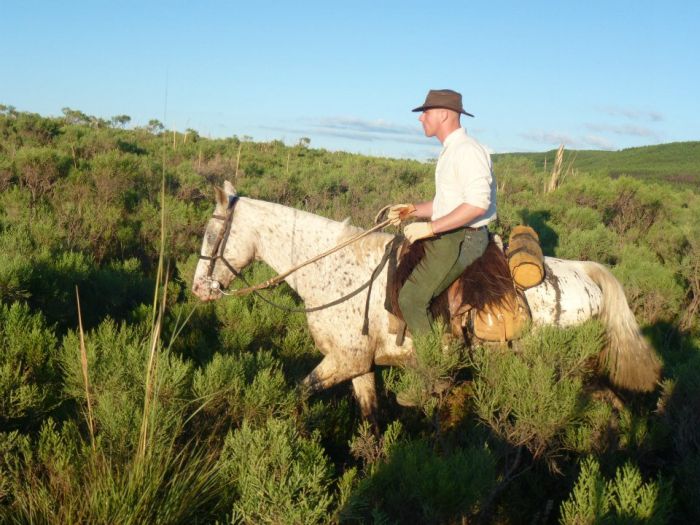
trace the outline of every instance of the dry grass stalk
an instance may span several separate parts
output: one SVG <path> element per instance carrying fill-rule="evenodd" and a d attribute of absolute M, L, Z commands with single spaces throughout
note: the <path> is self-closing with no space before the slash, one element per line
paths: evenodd
<path fill-rule="evenodd" d="M 152 414 L 152 406 L 157 390 L 156 380 L 157 362 L 157 352 L 160 340 L 163 316 L 167 297 L 167 270 L 164 275 L 165 240 L 166 236 L 165 205 L 165 148 L 163 154 L 161 185 L 161 234 L 159 252 L 159 258 L 156 277 L 156 285 L 154 291 L 152 325 L 148 364 L 146 370 L 146 382 L 144 396 L 144 405 L 138 451 L 139 458 L 144 458 L 146 453 L 149 433 L 149 419 Z M 162 299 L 159 304 L 158 298 L 162 281 Z"/>
<path fill-rule="evenodd" d="M 242 144 L 242 142 L 239 146 L 237 154 L 236 166 L 235 171 L 235 178 L 237 178 L 239 173 L 239 167 L 241 154 Z"/>
<path fill-rule="evenodd" d="M 90 434 L 92 448 L 95 449 L 94 422 L 92 412 L 92 403 L 90 393 L 88 369 L 88 364 L 87 353 L 84 338 L 84 332 L 83 328 L 80 303 L 78 288 L 76 285 L 76 294 L 78 318 L 79 329 L 80 347 L 81 366 L 82 370 L 86 396 L 88 419 L 88 426 Z"/>
<path fill-rule="evenodd" d="M 557 151 L 555 159 L 554 167 L 550 178 L 546 193 L 550 193 L 554 191 L 559 185 L 560 181 L 560 177 L 562 173 L 562 169 L 564 148 L 564 144 L 561 144 Z"/>

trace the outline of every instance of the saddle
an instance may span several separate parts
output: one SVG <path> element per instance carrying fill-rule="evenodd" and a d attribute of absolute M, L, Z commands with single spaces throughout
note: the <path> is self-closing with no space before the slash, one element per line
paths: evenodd
<path fill-rule="evenodd" d="M 448 324 L 453 335 L 469 342 L 474 340 L 507 342 L 519 336 L 531 317 L 523 292 L 514 284 L 507 259 L 498 240 L 492 236 L 483 255 L 464 270 L 460 277 L 435 299 L 430 306 L 433 319 L 441 319 Z M 397 333 L 396 344 L 401 345 L 404 339 L 406 327 L 398 302 L 399 291 L 425 253 L 422 240 L 410 245 L 406 240 L 398 249 L 394 260 L 390 262 L 385 306 L 390 314 L 390 333 Z"/>

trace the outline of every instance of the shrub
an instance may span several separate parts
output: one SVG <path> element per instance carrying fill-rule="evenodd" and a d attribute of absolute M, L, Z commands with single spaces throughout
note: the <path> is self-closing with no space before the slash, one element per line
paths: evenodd
<path fill-rule="evenodd" d="M 279 362 L 268 352 L 261 351 L 256 353 L 239 353 L 232 355 L 216 354 L 211 362 L 204 368 L 196 371 L 193 378 L 193 393 L 201 402 L 206 419 L 217 422 L 217 426 L 240 425 L 244 418 L 252 427 L 261 425 L 269 418 L 291 416 L 296 406 L 295 392 L 287 387 Z"/>
<path fill-rule="evenodd" d="M 580 474 L 572 492 L 567 500 L 561 505 L 560 523 L 569 525 L 605 523 L 626 524 L 640 523 L 649 524 L 663 524 L 668 522 L 671 513 L 672 499 L 670 486 L 663 480 L 644 483 L 638 469 L 629 463 L 618 469 L 613 479 L 606 482 L 601 474 L 598 462 L 590 457 L 582 462 Z"/>
<path fill-rule="evenodd" d="M 453 382 L 458 371 L 466 366 L 463 343 L 452 340 L 448 343 L 445 334 L 445 326 L 438 324 L 431 333 L 414 339 L 415 354 L 416 358 L 414 363 L 409 364 L 401 370 L 388 376 L 388 388 L 397 394 L 397 398 L 402 404 L 420 407 L 428 417 L 433 417 L 443 398 L 434 396 L 445 392 Z"/>
<path fill-rule="evenodd" d="M 18 434 L 0 434 L 0 473 L 4 474 L 0 482 L 0 519 L 4 523 L 40 523 L 60 525 L 65 523 L 124 524 L 161 523 L 211 523 L 218 517 L 222 490 L 212 457 L 193 447 L 182 450 L 172 447 L 172 441 L 154 445 L 143 459 L 126 458 L 119 460 L 99 448 L 95 450 L 82 440 L 74 421 L 59 425 L 49 419 L 43 426 L 35 443 Z"/>
<path fill-rule="evenodd" d="M 386 459 L 377 463 L 366 478 L 360 480 L 347 497 L 347 502 L 341 512 L 341 517 L 344 521 L 363 523 L 380 520 L 384 522 L 433 524 L 442 523 L 459 523 L 460 517 L 464 520 L 477 511 L 481 500 L 495 486 L 495 464 L 487 449 L 481 448 L 458 449 L 444 455 L 436 454 L 424 440 L 397 443 L 389 450 Z"/>
<path fill-rule="evenodd" d="M 613 272 L 623 285 L 631 308 L 645 323 L 652 323 L 664 320 L 670 321 L 679 309 L 684 296 L 684 291 L 678 283 L 673 271 L 661 264 L 649 250 L 640 246 L 626 245 L 621 252 L 620 264 L 614 268 Z"/>
<path fill-rule="evenodd" d="M 609 230 L 603 224 L 598 224 L 593 229 L 585 230 L 573 229 L 562 233 L 559 238 L 559 245 L 556 250 L 556 256 L 561 258 L 577 260 L 586 260 L 612 264 L 616 262 L 618 258 L 618 244 L 619 242 L 615 233 Z"/>
<path fill-rule="evenodd" d="M 57 361 L 57 341 L 53 331 L 46 327 L 43 316 L 39 313 L 31 313 L 26 305 L 15 303 L 10 306 L 0 303 L 0 422 L 4 428 L 13 428 L 28 420 L 38 420 L 50 411 L 58 403 L 60 396 L 60 374 Z"/>
<path fill-rule="evenodd" d="M 550 455 L 563 447 L 562 440 L 569 425 L 584 418 L 586 410 L 586 400 L 582 388 L 583 380 L 593 371 L 595 358 L 602 346 L 602 328 L 597 322 L 589 322 L 579 327 L 567 329 L 541 327 L 529 334 L 519 343 L 520 352 L 480 347 L 475 350 L 471 359 L 471 365 L 474 369 L 473 394 L 473 404 L 477 415 L 495 434 L 514 446 L 524 446 L 535 456 Z"/>
<path fill-rule="evenodd" d="M 331 489 L 332 468 L 319 443 L 316 435 L 307 438 L 299 434 L 290 421 L 271 419 L 263 427 L 255 429 L 247 423 L 226 438 L 219 463 L 223 483 L 230 487 L 232 503 L 233 523 L 309 524 L 326 522 L 334 499 Z"/>
<path fill-rule="evenodd" d="M 124 458 L 135 452 L 143 413 L 146 376 L 147 349 L 149 344 L 145 327 L 141 326 L 117 325 L 114 321 L 106 320 L 95 329 L 87 334 L 85 339 L 94 415 L 97 433 L 102 444 L 113 458 Z M 186 407 L 189 396 L 191 368 L 169 352 L 161 351 L 158 356 L 156 383 L 157 410 L 154 417 L 158 422 L 156 440 L 168 440 L 181 424 L 179 415 Z M 87 402 L 80 360 L 78 334 L 71 332 L 64 338 L 60 357 L 65 373 L 65 393 L 85 408 Z"/>

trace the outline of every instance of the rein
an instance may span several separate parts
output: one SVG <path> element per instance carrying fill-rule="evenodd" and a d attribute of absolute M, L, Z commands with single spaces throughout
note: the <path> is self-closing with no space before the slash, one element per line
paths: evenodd
<path fill-rule="evenodd" d="M 303 313 L 314 312 L 337 305 L 355 296 L 366 288 L 370 289 L 367 298 L 365 311 L 366 315 L 368 310 L 372 284 L 388 261 L 392 251 L 402 238 L 396 237 L 386 245 L 385 252 L 377 267 L 373 271 L 369 280 L 353 291 L 346 295 L 323 305 L 307 308 L 291 308 L 277 304 L 262 296 L 258 291 L 277 285 L 288 276 L 303 267 L 313 263 L 385 227 L 392 222 L 388 219 L 377 224 L 368 230 L 362 232 L 326 251 L 299 264 L 292 268 L 256 285 L 251 285 L 243 276 L 223 255 L 230 233 L 235 205 L 238 199 L 236 195 L 229 198 L 229 205 L 225 216 L 214 214 L 213 218 L 224 222 L 224 228 L 220 231 L 214 244 L 211 257 L 200 254 L 199 258 L 210 262 L 206 278 L 211 288 L 226 296 L 239 296 L 253 293 L 269 305 L 288 312 Z M 246 287 L 228 292 L 222 289 L 219 282 L 211 278 L 216 264 L 217 259 L 221 261 L 233 275 L 243 281 Z M 367 314 L 363 328 L 363 334 L 367 334 L 368 322 Z"/>

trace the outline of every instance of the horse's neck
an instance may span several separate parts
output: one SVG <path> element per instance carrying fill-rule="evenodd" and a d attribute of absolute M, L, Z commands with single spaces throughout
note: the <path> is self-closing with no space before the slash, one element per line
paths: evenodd
<path fill-rule="evenodd" d="M 256 258 L 265 262 L 279 273 L 286 271 L 337 245 L 338 241 L 347 227 L 344 223 L 333 221 L 317 215 L 277 204 L 249 199 L 242 199 L 240 204 L 244 204 L 246 223 L 256 232 Z M 287 281 L 300 295 L 304 295 L 304 283 L 297 279 L 298 275 L 292 274 Z"/>

